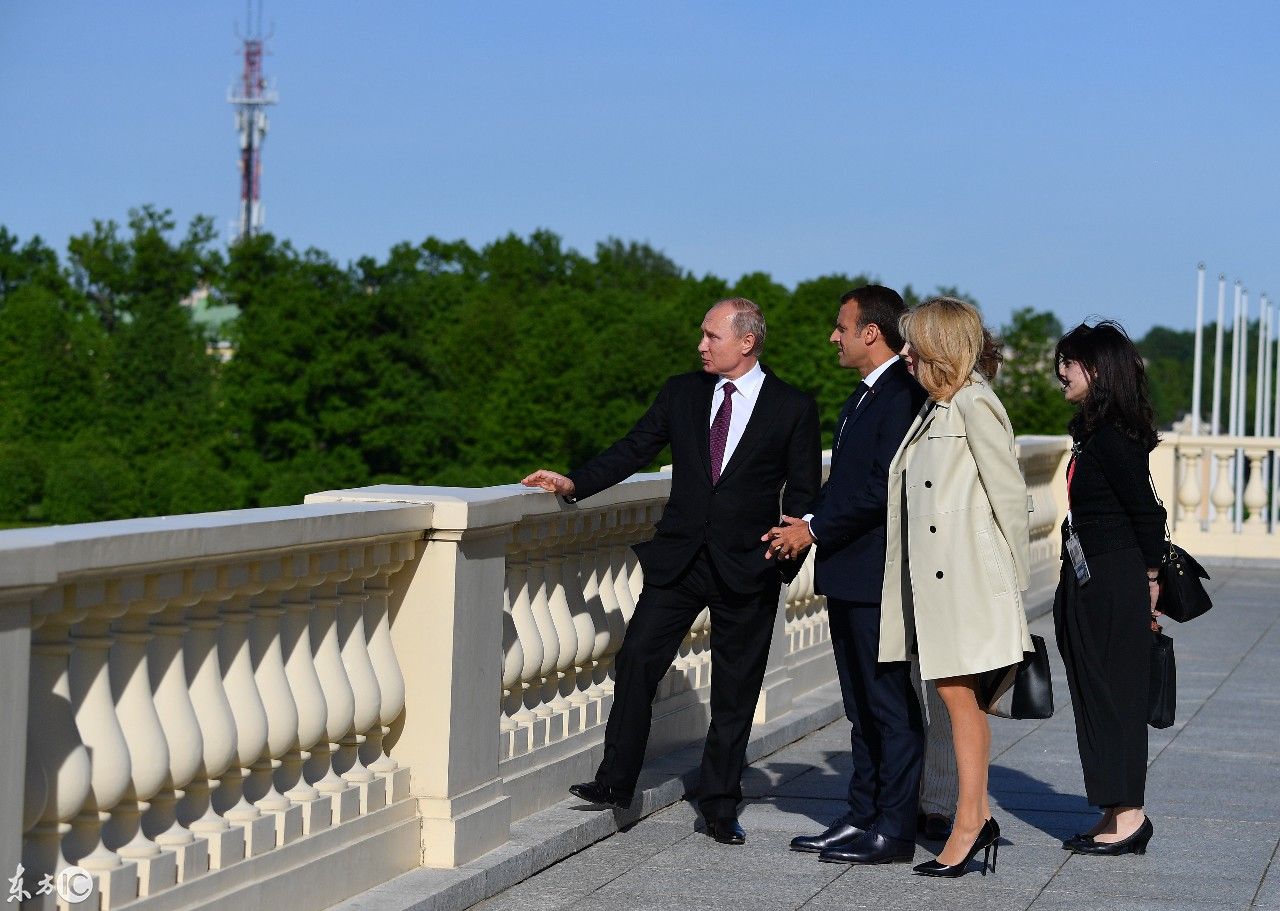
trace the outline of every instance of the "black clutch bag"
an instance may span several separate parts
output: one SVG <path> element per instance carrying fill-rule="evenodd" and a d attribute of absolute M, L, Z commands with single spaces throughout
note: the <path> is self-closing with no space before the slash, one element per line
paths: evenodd
<path fill-rule="evenodd" d="M 1152 634 L 1148 724 L 1152 727 L 1162 729 L 1171 726 L 1174 721 L 1176 705 L 1176 666 L 1172 639 L 1155 627 Z"/>
<path fill-rule="evenodd" d="M 1197 560 L 1180 547 L 1169 541 L 1168 546 L 1169 550 L 1160 570 L 1160 591 L 1156 609 L 1176 622 L 1186 622 L 1206 613 L 1213 605 L 1202 581 L 1211 578 Z"/>
<path fill-rule="evenodd" d="M 1010 667 L 986 672 L 978 675 L 977 694 L 981 705 L 988 714 L 1020 720 L 1047 719 L 1053 715 L 1054 708 L 1050 668 L 1044 638 L 1038 635 L 1031 635 L 1033 651 L 1026 653 L 1020 663 Z"/>

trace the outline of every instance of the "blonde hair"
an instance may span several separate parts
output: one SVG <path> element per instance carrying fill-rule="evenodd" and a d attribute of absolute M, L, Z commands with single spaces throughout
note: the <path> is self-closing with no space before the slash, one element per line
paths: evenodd
<path fill-rule="evenodd" d="M 947 402 L 969 382 L 984 347 L 984 329 L 979 311 L 969 303 L 951 297 L 933 297 L 905 313 L 900 320 L 900 330 L 906 342 L 915 351 L 915 377 L 933 400 Z"/>

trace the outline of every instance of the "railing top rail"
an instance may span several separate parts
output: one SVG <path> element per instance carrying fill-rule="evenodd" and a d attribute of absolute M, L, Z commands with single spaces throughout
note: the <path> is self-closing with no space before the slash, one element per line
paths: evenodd
<path fill-rule="evenodd" d="M 1280 436 L 1220 436 L 1165 433 L 1161 438 L 1161 445 L 1185 448 L 1203 448 L 1228 450 L 1241 449 L 1280 449 Z"/>
<path fill-rule="evenodd" d="M 315 545 L 376 536 L 419 531 L 432 526 L 431 506 L 390 503 L 318 503 L 295 506 L 263 508 L 0 531 L 0 589 L 47 585 L 68 574 L 118 567 L 187 562 L 214 556 Z"/>
<path fill-rule="evenodd" d="M 437 487 L 397 485 L 377 485 L 346 490 L 331 490 L 308 495 L 307 504 L 340 503 L 430 504 L 434 510 L 433 527 L 438 530 L 465 530 L 512 524 L 529 517 L 580 512 L 637 501 L 663 499 L 669 495 L 671 480 L 670 473 L 653 472 L 637 474 L 623 482 L 597 494 L 581 504 L 566 504 L 561 498 L 516 484 L 499 485 L 483 488 Z"/>

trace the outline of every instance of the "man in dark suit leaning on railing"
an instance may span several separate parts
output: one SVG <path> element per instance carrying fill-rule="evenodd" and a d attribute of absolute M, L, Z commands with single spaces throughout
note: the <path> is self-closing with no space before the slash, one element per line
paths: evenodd
<path fill-rule="evenodd" d="M 598 493 L 648 466 L 668 443 L 672 446 L 672 493 L 651 540 L 635 547 L 646 580 L 615 663 L 615 698 L 606 727 L 603 758 L 593 781 L 572 785 L 570 792 L 594 804 L 624 808 L 632 802 L 649 735 L 653 697 L 694 619 L 707 606 L 711 612 L 711 717 L 701 767 L 697 798 L 710 835 L 721 843 L 742 844 L 746 837 L 737 819 L 746 746 L 765 670 L 780 586 L 794 577 L 804 555 L 789 561 L 765 560 L 759 536 L 779 522 L 781 513 L 803 516 L 816 496 L 820 481 L 819 427 L 815 400 L 763 369 L 758 360 L 767 329 L 762 313 L 753 302 L 738 297 L 716 303 L 701 326 L 702 371 L 669 378 L 648 411 L 625 437 L 568 476 L 544 469 L 530 474 L 521 483 L 557 493 L 572 503 Z"/>

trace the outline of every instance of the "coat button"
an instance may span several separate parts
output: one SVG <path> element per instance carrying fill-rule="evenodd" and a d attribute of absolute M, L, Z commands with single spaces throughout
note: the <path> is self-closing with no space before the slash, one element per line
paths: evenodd
<path fill-rule="evenodd" d="M 937 530 L 936 527 L 931 525 L 929 528 L 930 533 L 936 533 Z"/>
<path fill-rule="evenodd" d="M 927 489 L 932 487 L 932 482 L 930 481 L 926 481 L 924 485 Z"/>
<path fill-rule="evenodd" d="M 936 574 L 936 578 L 941 579 L 945 576 L 944 575 L 943 571 L 937 571 Z"/>

